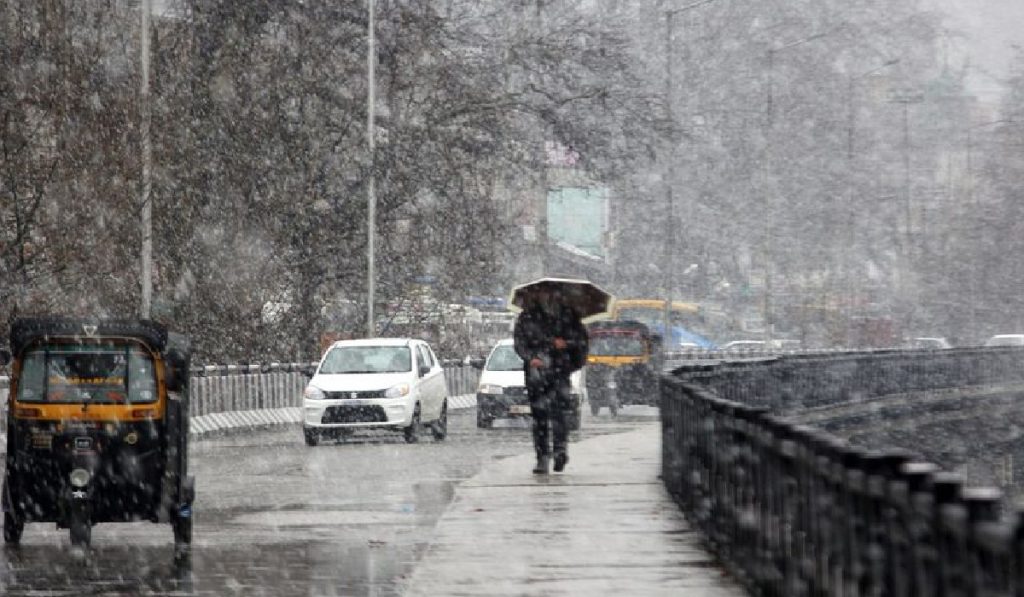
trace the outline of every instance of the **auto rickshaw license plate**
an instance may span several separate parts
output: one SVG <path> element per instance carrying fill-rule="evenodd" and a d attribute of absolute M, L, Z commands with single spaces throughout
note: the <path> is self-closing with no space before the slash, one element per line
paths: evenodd
<path fill-rule="evenodd" d="M 523 414 L 527 415 L 531 413 L 530 405 L 511 405 L 509 408 L 509 414 Z"/>

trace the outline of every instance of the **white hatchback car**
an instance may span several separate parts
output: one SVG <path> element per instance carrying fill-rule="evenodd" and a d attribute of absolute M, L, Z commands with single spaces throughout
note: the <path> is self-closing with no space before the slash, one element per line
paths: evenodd
<path fill-rule="evenodd" d="M 530 415 L 530 407 L 525 386 L 523 362 L 515 351 L 512 338 L 498 341 L 484 363 L 476 363 L 482 368 L 477 394 L 477 426 L 481 428 L 490 428 L 496 418 L 507 418 L 526 417 Z M 582 405 L 586 398 L 586 387 L 584 377 L 584 368 L 570 375 L 570 396 L 572 411 L 568 420 L 570 430 L 580 430 Z"/>
<path fill-rule="evenodd" d="M 402 337 L 336 341 L 325 353 L 304 392 L 303 409 L 303 429 L 306 445 L 315 446 L 322 437 L 343 437 L 358 429 L 381 428 L 402 431 L 407 442 L 412 443 L 417 441 L 425 425 L 429 426 L 435 439 L 441 442 L 447 434 L 447 391 L 443 369 L 429 345 L 422 341 Z"/>

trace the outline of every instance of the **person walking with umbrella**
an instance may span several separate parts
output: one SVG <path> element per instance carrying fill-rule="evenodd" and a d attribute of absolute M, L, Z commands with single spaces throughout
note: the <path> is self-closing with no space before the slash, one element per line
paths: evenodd
<path fill-rule="evenodd" d="M 606 310 L 611 296 L 586 281 L 545 279 L 518 288 L 514 291 L 512 304 L 522 310 L 516 321 L 514 331 L 514 347 L 524 364 L 524 373 L 533 421 L 532 429 L 537 462 L 532 472 L 547 475 L 553 454 L 555 472 L 561 472 L 567 463 L 568 420 L 572 407 L 569 391 L 571 374 L 585 365 L 588 349 L 588 336 L 580 317 Z M 595 289 L 604 298 L 594 302 L 595 292 L 583 288 Z"/>

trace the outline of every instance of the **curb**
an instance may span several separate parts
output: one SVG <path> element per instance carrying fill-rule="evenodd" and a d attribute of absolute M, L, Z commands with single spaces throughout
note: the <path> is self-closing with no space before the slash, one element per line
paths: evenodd
<path fill-rule="evenodd" d="M 302 407 L 289 407 L 283 408 L 224 412 L 192 417 L 190 423 L 190 438 L 197 439 L 210 435 L 215 435 L 234 430 L 245 430 L 267 428 L 285 425 L 297 425 L 302 423 Z M 477 403 L 475 393 L 457 396 L 450 396 L 448 400 L 450 410 L 463 410 L 476 407 Z"/>

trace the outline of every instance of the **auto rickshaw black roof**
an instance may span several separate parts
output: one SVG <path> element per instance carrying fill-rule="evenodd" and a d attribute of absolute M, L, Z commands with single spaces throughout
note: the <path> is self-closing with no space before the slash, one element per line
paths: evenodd
<path fill-rule="evenodd" d="M 186 340 L 176 334 L 170 334 L 165 326 L 155 321 L 144 319 L 113 319 L 75 318 L 51 316 L 41 317 L 19 318 L 12 323 L 10 337 L 11 349 L 16 356 L 25 348 L 35 342 L 52 338 L 75 338 L 86 339 L 108 337 L 124 337 L 137 339 L 145 343 L 150 349 L 159 353 L 164 353 L 171 348 L 187 353 L 188 349 Z"/>

